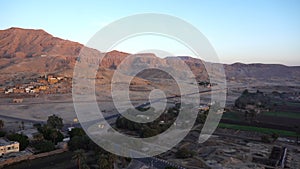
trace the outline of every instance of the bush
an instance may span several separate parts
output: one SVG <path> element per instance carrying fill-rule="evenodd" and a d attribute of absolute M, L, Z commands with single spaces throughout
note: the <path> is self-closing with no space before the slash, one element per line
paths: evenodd
<path fill-rule="evenodd" d="M 6 132 L 4 131 L 0 131 L 0 137 L 4 137 L 6 134 Z"/>
<path fill-rule="evenodd" d="M 32 146 L 36 149 L 41 153 L 44 152 L 48 152 L 54 150 L 55 150 L 55 145 L 50 141 L 44 140 L 39 141 L 33 142 Z"/>
<path fill-rule="evenodd" d="M 175 155 L 177 157 L 175 158 L 180 158 L 181 159 L 193 157 L 194 153 L 193 151 L 189 151 L 189 150 L 185 148 L 182 148 L 178 150 Z"/>
<path fill-rule="evenodd" d="M 89 150 L 90 148 L 91 142 L 92 142 L 89 138 L 89 137 L 85 135 L 86 136 L 76 136 L 72 137 L 68 143 L 68 145 L 69 149 L 73 151 L 74 150 L 80 149 Z"/>

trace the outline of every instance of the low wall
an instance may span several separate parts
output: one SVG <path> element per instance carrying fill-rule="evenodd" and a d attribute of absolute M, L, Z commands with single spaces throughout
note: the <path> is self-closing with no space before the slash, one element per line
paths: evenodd
<path fill-rule="evenodd" d="M 44 157 L 53 155 L 62 153 L 68 150 L 66 149 L 58 149 L 53 151 L 42 153 L 41 153 L 33 155 L 27 155 L 11 158 L 5 160 L 1 162 L 0 163 L 0 168 L 4 168 L 4 166 L 19 162 L 27 160 L 31 160 Z"/>

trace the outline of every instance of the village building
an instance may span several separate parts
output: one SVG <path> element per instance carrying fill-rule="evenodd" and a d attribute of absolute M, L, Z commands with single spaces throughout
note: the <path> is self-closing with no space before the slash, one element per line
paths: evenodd
<path fill-rule="evenodd" d="M 40 84 L 48 84 L 47 80 L 43 79 L 39 79 L 36 81 Z"/>
<path fill-rule="evenodd" d="M 57 78 L 59 81 L 64 79 L 64 77 L 57 77 Z"/>
<path fill-rule="evenodd" d="M 13 91 L 13 93 L 25 93 L 25 89 L 21 88 L 14 88 Z"/>
<path fill-rule="evenodd" d="M 39 90 L 43 90 L 43 91 L 48 89 L 48 86 L 39 86 Z"/>
<path fill-rule="evenodd" d="M 13 93 L 13 88 L 10 88 L 6 90 L 5 93 L 6 94 Z"/>
<path fill-rule="evenodd" d="M 34 93 L 39 93 L 40 90 L 37 88 L 33 89 L 29 92 Z"/>
<path fill-rule="evenodd" d="M 23 101 L 23 99 L 16 99 L 16 98 L 12 100 L 14 104 L 15 103 L 22 103 Z"/>
<path fill-rule="evenodd" d="M 14 152 L 19 152 L 19 143 L 15 141 L 10 141 L 0 138 L 0 156 L 4 156 L 2 155 Z"/>
<path fill-rule="evenodd" d="M 26 89 L 25 87 L 25 92 L 28 93 L 29 93 L 31 89 L 27 87 Z"/>
<path fill-rule="evenodd" d="M 58 79 L 56 78 L 48 78 L 49 85 L 50 84 L 54 84 L 58 82 Z"/>

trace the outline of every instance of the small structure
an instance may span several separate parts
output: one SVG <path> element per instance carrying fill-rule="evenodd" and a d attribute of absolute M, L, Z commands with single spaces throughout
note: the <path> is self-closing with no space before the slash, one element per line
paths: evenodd
<path fill-rule="evenodd" d="M 29 129 L 23 130 L 17 132 L 18 134 L 22 134 L 28 137 L 29 140 L 34 140 L 34 137 L 39 134 L 38 130 L 34 128 Z"/>
<path fill-rule="evenodd" d="M 13 99 L 13 103 L 22 103 L 23 101 L 23 99 L 15 99 L 17 98 Z"/>
<path fill-rule="evenodd" d="M 10 88 L 6 90 L 5 93 L 6 94 L 13 93 L 13 88 Z"/>
<path fill-rule="evenodd" d="M 68 127 L 68 131 L 71 132 L 73 128 L 74 129 L 76 127 Z"/>
<path fill-rule="evenodd" d="M 52 78 L 48 78 L 49 85 L 50 84 L 54 84 L 58 82 L 58 79 L 53 77 Z"/>
<path fill-rule="evenodd" d="M 19 152 L 19 142 L 14 141 L 10 141 L 0 138 L 0 156 L 4 156 L 2 155 L 14 152 Z"/>
<path fill-rule="evenodd" d="M 64 77 L 57 77 L 57 78 L 59 81 L 64 79 Z"/>
<path fill-rule="evenodd" d="M 30 92 L 33 93 L 39 93 L 40 90 L 37 88 L 32 89 Z"/>
<path fill-rule="evenodd" d="M 200 111 L 208 111 L 210 107 L 207 105 L 200 105 L 198 109 Z"/>
<path fill-rule="evenodd" d="M 149 120 L 151 118 L 149 116 L 143 115 L 137 115 L 136 117 Z"/>
<path fill-rule="evenodd" d="M 25 92 L 28 93 L 29 93 L 31 89 L 27 87 L 26 89 L 25 87 Z"/>
<path fill-rule="evenodd" d="M 14 88 L 13 91 L 13 93 L 25 93 L 25 89 L 21 88 Z"/>
<path fill-rule="evenodd" d="M 39 86 L 39 90 L 47 90 L 48 88 L 48 86 Z"/>

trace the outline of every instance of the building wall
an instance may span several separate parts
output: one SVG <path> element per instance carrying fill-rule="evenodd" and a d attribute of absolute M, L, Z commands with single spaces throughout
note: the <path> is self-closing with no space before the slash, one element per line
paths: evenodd
<path fill-rule="evenodd" d="M 1 156 L 8 153 L 15 152 L 19 152 L 19 143 L 17 142 L 13 142 L 13 143 L 6 145 L 4 145 L 0 146 L 0 154 Z"/>

